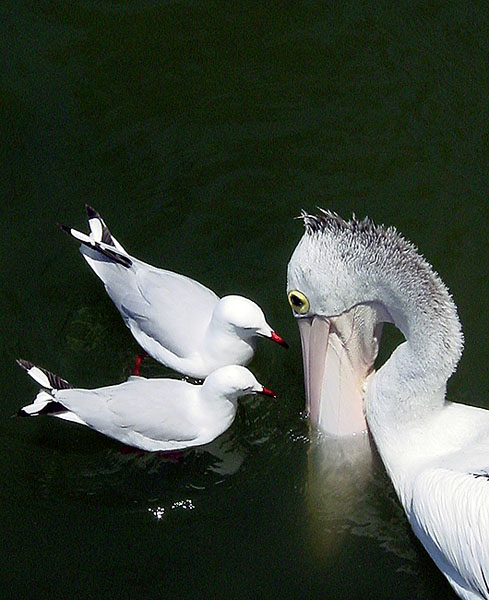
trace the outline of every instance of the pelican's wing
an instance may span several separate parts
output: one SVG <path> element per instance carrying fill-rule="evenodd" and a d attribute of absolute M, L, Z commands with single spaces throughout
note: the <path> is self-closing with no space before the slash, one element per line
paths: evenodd
<path fill-rule="evenodd" d="M 452 582 L 464 589 L 476 590 L 482 598 L 489 599 L 489 475 L 486 469 L 477 468 L 470 472 L 453 471 L 447 468 L 431 468 L 423 471 L 414 481 L 411 509 L 408 514 L 413 529 L 437 565 Z"/>
<path fill-rule="evenodd" d="M 154 268 L 135 260 L 133 266 L 134 277 L 130 289 L 120 290 L 120 301 L 119 308 L 124 318 L 131 329 L 137 328 L 146 336 L 155 340 L 165 348 L 179 356 L 186 356 L 195 351 L 202 339 L 211 319 L 213 311 L 219 299 L 216 294 L 201 284 L 185 276 L 165 270 Z"/>

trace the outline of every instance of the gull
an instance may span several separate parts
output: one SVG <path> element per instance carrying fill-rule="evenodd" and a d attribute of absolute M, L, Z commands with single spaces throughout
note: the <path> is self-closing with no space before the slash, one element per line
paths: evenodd
<path fill-rule="evenodd" d="M 260 307 L 249 299 L 236 295 L 231 295 L 220 298 L 212 291 L 200 283 L 183 275 L 149 265 L 128 254 L 122 246 L 111 234 L 104 221 L 94 209 L 86 206 L 90 235 L 60 224 L 62 229 L 82 243 L 80 251 L 89 265 L 102 281 L 108 294 L 121 314 L 125 323 L 141 347 L 159 362 L 181 373 L 196 378 L 204 378 L 219 367 L 227 365 L 246 365 L 252 360 L 258 336 L 268 338 L 287 348 L 287 344 L 268 324 Z M 139 360 L 136 364 L 135 374 L 139 374 Z"/>
<path fill-rule="evenodd" d="M 18 416 L 48 415 L 89 427 L 126 445 L 146 451 L 175 451 L 206 444 L 214 440 L 231 426 L 236 414 L 238 398 L 250 394 L 261 394 L 276 398 L 274 392 L 260 384 L 247 368 L 237 365 L 221 367 L 209 375 L 201 385 L 174 379 L 150 379 L 132 376 L 125 383 L 94 389 L 77 389 L 60 377 L 25 360 L 19 358 L 18 363 L 42 388 L 32 403 L 19 409 Z"/>

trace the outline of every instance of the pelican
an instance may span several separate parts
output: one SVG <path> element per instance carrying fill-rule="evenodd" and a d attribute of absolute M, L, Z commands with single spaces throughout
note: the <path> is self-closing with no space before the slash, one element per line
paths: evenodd
<path fill-rule="evenodd" d="M 287 289 L 289 302 L 299 325 L 302 344 L 307 406 L 312 424 L 332 436 L 361 435 L 368 426 L 412 529 L 460 598 L 476 600 L 489 599 L 489 411 L 445 400 L 446 382 L 456 368 L 463 349 L 463 337 L 455 303 L 438 275 L 412 244 L 391 227 L 377 226 L 370 219 L 346 221 L 328 210 L 316 215 L 301 214 L 306 229 L 289 262 Z M 392 322 L 406 338 L 379 370 L 373 369 L 383 322 Z"/>
<path fill-rule="evenodd" d="M 287 348 L 287 344 L 268 324 L 260 307 L 249 299 L 234 294 L 220 298 L 212 291 L 198 282 L 183 275 L 151 266 L 129 255 L 112 235 L 97 211 L 87 205 L 86 207 L 91 233 L 88 235 L 61 224 L 62 229 L 82 243 L 80 251 L 89 265 L 102 281 L 108 294 L 121 314 L 125 323 L 141 347 L 156 360 L 177 371 L 195 378 L 204 378 L 218 368 L 227 365 L 247 365 L 253 357 L 257 337 L 266 337 Z M 134 375 L 139 375 L 140 358 L 136 363 Z"/>
<path fill-rule="evenodd" d="M 236 414 L 238 397 L 250 394 L 262 394 L 276 398 L 275 393 L 259 383 L 251 372 L 243 366 L 233 365 L 221 367 L 208 376 L 202 385 L 196 385 L 186 381 L 170 379 L 149 379 L 134 376 L 124 383 L 96 389 L 74 389 L 69 383 L 58 376 L 19 358 L 18 363 L 42 388 L 33 403 L 20 409 L 19 416 L 36 416 L 46 414 L 87 426 L 126 445 L 146 451 L 175 451 L 210 443 L 231 426 Z"/>

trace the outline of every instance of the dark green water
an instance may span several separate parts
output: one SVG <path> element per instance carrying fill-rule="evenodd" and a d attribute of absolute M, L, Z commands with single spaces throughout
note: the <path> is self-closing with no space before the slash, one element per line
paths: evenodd
<path fill-rule="evenodd" d="M 419 247 L 449 286 L 458 305 L 466 337 L 465 355 L 449 387 L 449 398 L 489 408 L 487 243 L 489 128 L 489 10 L 486 2 L 361 2 L 47 1 L 4 0 L 0 6 L 0 107 L 2 276 L 0 318 L 2 327 L 1 512 L 3 556 L 0 565 L 2 598 L 317 598 L 434 599 L 454 597 L 446 583 L 410 533 L 379 459 L 338 467 L 337 449 L 311 440 L 301 413 L 304 404 L 299 337 L 284 296 L 286 264 L 302 230 L 294 216 L 317 205 L 395 225 Z M 48 368 L 80 386 L 92 387 L 124 380 L 131 367 L 137 347 L 99 284 L 57 222 L 85 228 L 84 202 L 94 205 L 127 248 L 145 261 L 191 275 L 220 294 L 241 293 L 259 302 L 272 325 L 292 344 L 289 352 L 263 341 L 251 368 L 260 380 L 280 393 L 277 401 L 247 398 L 236 422 L 213 454 L 193 451 L 178 465 L 152 456 L 121 455 L 119 445 L 80 427 L 47 419 L 19 420 L 8 417 L 34 397 L 35 387 L 13 361 L 19 355 Z M 143 373 L 152 377 L 168 371 L 149 360 Z"/>

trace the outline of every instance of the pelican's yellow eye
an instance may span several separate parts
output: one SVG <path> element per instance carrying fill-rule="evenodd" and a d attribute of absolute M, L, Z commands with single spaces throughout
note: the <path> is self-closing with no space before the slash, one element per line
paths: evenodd
<path fill-rule="evenodd" d="M 288 301 L 294 312 L 301 314 L 306 314 L 309 310 L 310 305 L 308 300 L 306 296 L 301 292 L 297 290 L 293 290 L 288 293 Z"/>

